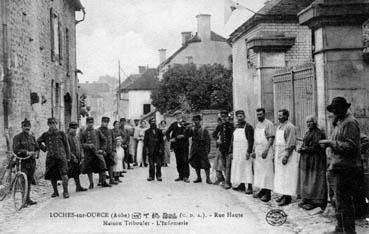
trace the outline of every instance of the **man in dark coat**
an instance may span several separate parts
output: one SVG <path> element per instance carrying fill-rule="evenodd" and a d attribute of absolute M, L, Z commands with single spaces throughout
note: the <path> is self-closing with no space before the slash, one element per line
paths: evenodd
<path fill-rule="evenodd" d="M 109 175 L 110 179 L 110 184 L 111 184 L 115 185 L 119 183 L 114 181 L 113 170 L 113 168 L 114 164 L 115 166 L 114 158 L 114 154 L 116 150 L 115 147 L 113 149 L 113 141 L 114 141 L 113 137 L 112 130 L 109 129 L 108 126 L 110 119 L 107 117 L 102 117 L 101 123 L 101 127 L 96 130 L 100 131 L 105 138 L 106 144 L 105 143 L 105 148 L 103 148 L 104 154 L 104 158 Z M 99 182 L 102 183 L 102 181 Z"/>
<path fill-rule="evenodd" d="M 130 136 L 129 132 L 125 127 L 126 123 L 126 119 L 125 118 L 121 118 L 120 121 L 120 128 L 122 133 L 122 146 L 124 150 L 124 154 L 125 153 L 123 166 L 125 169 L 125 162 L 127 165 L 127 169 L 133 169 L 130 164 L 131 158 L 129 154 L 129 150 Z"/>
<path fill-rule="evenodd" d="M 94 128 L 94 120 L 91 116 L 86 119 L 87 127 L 81 134 L 81 138 L 80 139 L 82 147 L 84 151 L 84 157 L 83 168 L 82 173 L 87 174 L 89 179 L 90 184 L 89 189 L 94 189 L 93 177 L 93 173 L 99 173 L 99 181 L 102 181 L 102 187 L 112 187 L 106 181 L 106 176 L 105 172 L 107 169 L 105 161 L 103 154 L 107 143 L 103 134 L 99 131 Z"/>
<path fill-rule="evenodd" d="M 36 164 L 35 157 L 38 156 L 40 150 L 37 142 L 34 136 L 31 133 L 30 135 L 31 123 L 29 120 L 25 119 L 22 123 L 22 132 L 15 136 L 13 140 L 13 150 L 15 154 L 19 157 L 24 157 L 31 156 L 30 158 L 21 161 L 21 170 L 27 175 L 28 183 L 28 192 L 26 196 L 26 205 L 33 205 L 37 203 L 37 202 L 30 200 L 31 183 L 36 168 Z"/>
<path fill-rule="evenodd" d="M 149 165 L 149 178 L 146 180 L 150 181 L 154 180 L 155 172 L 156 170 L 156 178 L 158 181 L 162 181 L 161 174 L 161 166 L 163 161 L 164 151 L 164 137 L 162 131 L 157 128 L 156 121 L 155 119 L 151 119 L 150 122 L 150 127 L 149 129 L 145 131 L 144 142 L 144 147 L 146 147 L 146 152 L 148 153 Z"/>
<path fill-rule="evenodd" d="M 225 181 L 224 186 L 224 188 L 229 189 L 231 188 L 231 184 L 230 180 L 231 174 L 231 155 L 229 154 L 230 146 L 231 148 L 232 139 L 234 128 L 233 124 L 230 122 L 229 115 L 228 111 L 222 111 L 220 112 L 222 123 L 223 124 L 218 125 L 212 135 L 216 140 L 219 147 L 220 155 L 222 160 L 225 165 L 225 179 L 224 177 L 221 170 L 216 169 L 217 179 L 214 183 L 216 185 L 220 184 L 221 182 Z"/>
<path fill-rule="evenodd" d="M 200 115 L 194 115 L 193 118 L 194 126 L 189 131 L 189 136 L 192 137 L 192 141 L 189 161 L 191 166 L 196 170 L 197 178 L 193 183 L 198 183 L 202 182 L 201 173 L 201 169 L 204 169 L 206 174 L 206 184 L 212 184 L 210 177 L 210 163 L 208 157 L 210 150 L 210 145 L 211 141 L 210 139 L 210 135 L 207 129 L 201 126 L 201 120 L 202 120 Z"/>
<path fill-rule="evenodd" d="M 59 196 L 57 185 L 57 180 L 62 180 L 63 192 L 63 198 L 69 198 L 68 187 L 68 178 L 67 174 L 68 170 L 68 163 L 70 160 L 70 150 L 66 134 L 62 131 L 58 130 L 57 125 L 55 118 L 49 118 L 47 122 L 49 127 L 48 131 L 43 133 L 38 139 L 37 141 L 42 151 L 47 152 L 46 160 L 46 164 L 45 179 L 51 181 L 54 192 L 51 196 L 55 197 Z"/>
<path fill-rule="evenodd" d="M 176 117 L 176 122 L 172 123 L 166 132 L 166 137 L 172 144 L 176 158 L 177 169 L 179 176 L 175 181 L 183 181 L 189 184 L 189 180 L 188 180 L 190 173 L 188 161 L 189 147 L 189 140 L 186 134 L 186 128 L 183 121 L 182 116 L 182 111 L 177 111 L 174 113 Z"/>
<path fill-rule="evenodd" d="M 358 121 L 354 117 L 348 110 L 351 104 L 347 103 L 346 99 L 342 97 L 335 97 L 330 105 L 327 106 L 327 110 L 334 114 L 333 129 L 329 140 L 320 140 L 319 143 L 328 148 L 327 153 L 330 160 L 327 174 L 331 189 L 332 188 L 336 198 L 336 214 L 337 224 L 335 230 L 331 233 L 355 233 L 355 218 L 354 199 L 357 194 L 360 194 L 360 184 L 362 176 L 362 164 L 360 152 L 360 130 Z"/>
<path fill-rule="evenodd" d="M 76 135 L 77 130 L 78 126 L 78 123 L 74 122 L 70 122 L 69 127 L 68 133 L 67 137 L 70 148 L 71 158 L 69 165 L 68 172 L 68 177 L 74 179 L 76 187 L 76 192 L 80 192 L 87 191 L 87 189 L 81 186 L 79 177 L 81 173 L 80 166 L 80 164 L 82 160 L 82 149 L 79 140 Z"/>

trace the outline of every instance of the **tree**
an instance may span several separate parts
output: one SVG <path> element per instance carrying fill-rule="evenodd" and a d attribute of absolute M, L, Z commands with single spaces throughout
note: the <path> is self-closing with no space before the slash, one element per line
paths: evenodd
<path fill-rule="evenodd" d="M 196 111 L 202 109 L 223 109 L 232 110 L 232 72 L 220 64 L 204 65 L 198 68 L 193 64 L 187 64 L 185 65 L 176 65 L 171 68 L 163 75 L 163 79 L 159 82 L 158 86 L 153 91 L 151 97 L 153 101 L 152 104 L 162 113 L 179 109 L 190 111 Z"/>

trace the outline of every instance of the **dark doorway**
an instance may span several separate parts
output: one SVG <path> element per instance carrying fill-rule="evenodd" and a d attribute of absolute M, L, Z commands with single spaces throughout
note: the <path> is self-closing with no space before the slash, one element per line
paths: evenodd
<path fill-rule="evenodd" d="M 64 114 L 65 128 L 67 129 L 72 118 L 72 98 L 70 94 L 68 93 L 66 93 L 64 97 Z"/>

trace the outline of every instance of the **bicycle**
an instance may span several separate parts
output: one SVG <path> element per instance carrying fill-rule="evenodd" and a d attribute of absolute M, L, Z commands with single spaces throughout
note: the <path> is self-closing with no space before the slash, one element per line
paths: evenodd
<path fill-rule="evenodd" d="M 25 206 L 27 193 L 28 193 L 28 182 L 27 175 L 21 171 L 21 161 L 32 157 L 32 155 L 22 158 L 18 156 L 12 152 L 10 157 L 9 164 L 0 177 L 0 201 L 4 200 L 8 194 L 12 193 L 15 208 L 19 211 Z"/>

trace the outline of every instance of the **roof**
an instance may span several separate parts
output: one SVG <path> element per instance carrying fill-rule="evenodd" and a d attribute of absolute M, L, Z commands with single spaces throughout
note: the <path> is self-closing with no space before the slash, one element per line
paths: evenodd
<path fill-rule="evenodd" d="M 120 87 L 120 89 L 124 89 L 126 88 L 134 82 L 143 75 L 141 74 L 131 74 L 133 75 L 129 75 L 122 83 L 121 81 Z M 118 90 L 119 88 L 115 89 Z"/>
<path fill-rule="evenodd" d="M 110 92 L 110 88 L 108 84 L 106 83 L 99 83 L 95 82 L 93 83 L 81 83 L 79 84 L 80 88 L 80 92 L 90 96 L 95 94 L 104 93 Z"/>
<path fill-rule="evenodd" d="M 159 81 L 157 75 L 157 69 L 149 68 L 151 69 L 148 69 L 137 79 L 132 83 L 126 87 L 121 90 L 128 90 L 126 91 L 135 90 L 151 90 L 155 88 Z"/>
<path fill-rule="evenodd" d="M 233 32 L 231 33 L 230 38 L 231 41 L 235 41 L 241 37 L 245 33 L 258 24 L 262 22 L 294 22 L 298 23 L 298 18 L 297 14 L 302 10 L 311 4 L 315 0 L 268 0 L 265 4 L 261 9 Z"/>
<path fill-rule="evenodd" d="M 183 50 L 190 44 L 193 43 L 197 43 L 201 42 L 201 39 L 199 38 L 197 33 L 194 35 L 183 45 L 169 57 L 159 65 L 159 69 L 165 65 L 167 64 Z M 210 40 L 213 41 L 223 42 L 227 43 L 227 39 L 218 34 L 213 31 L 211 31 L 211 35 Z"/>
<path fill-rule="evenodd" d="M 84 9 L 84 8 L 80 0 L 69 0 L 74 6 L 75 7 L 75 11 L 79 11 L 83 9 Z"/>

